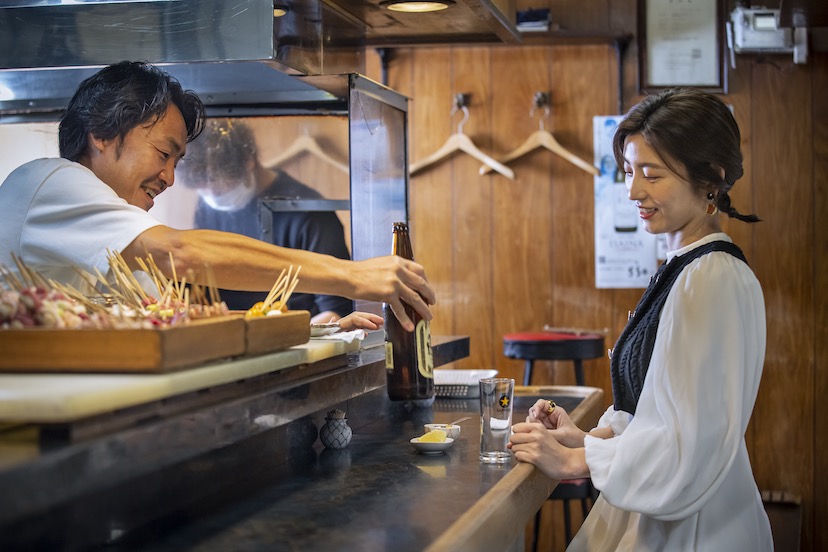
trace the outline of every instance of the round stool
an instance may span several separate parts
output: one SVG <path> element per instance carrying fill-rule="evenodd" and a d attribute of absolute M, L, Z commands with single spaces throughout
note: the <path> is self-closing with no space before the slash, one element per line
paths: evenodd
<path fill-rule="evenodd" d="M 582 361 L 588 359 L 601 358 L 604 354 L 604 336 L 596 333 L 584 333 L 548 331 L 511 333 L 504 335 L 504 355 L 509 358 L 525 360 L 525 365 L 523 385 L 527 386 L 531 384 L 532 373 L 535 360 L 544 360 L 573 361 L 577 385 L 584 385 Z"/>

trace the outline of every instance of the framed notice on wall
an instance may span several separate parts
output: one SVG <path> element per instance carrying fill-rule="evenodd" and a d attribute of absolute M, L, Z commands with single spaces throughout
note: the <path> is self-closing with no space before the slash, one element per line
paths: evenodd
<path fill-rule="evenodd" d="M 639 92 L 648 93 L 660 89 L 681 86 L 697 87 L 715 93 L 727 93 L 727 86 L 724 44 L 724 0 L 638 0 Z"/>

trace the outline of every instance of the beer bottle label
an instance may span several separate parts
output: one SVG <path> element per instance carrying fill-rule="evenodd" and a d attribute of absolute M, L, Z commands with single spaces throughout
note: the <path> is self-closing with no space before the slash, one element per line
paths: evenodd
<path fill-rule="evenodd" d="M 394 367 L 393 350 L 393 345 L 391 341 L 386 341 L 385 346 L 385 362 L 387 371 L 393 371 Z"/>
<path fill-rule="evenodd" d="M 416 350 L 417 365 L 419 373 L 425 378 L 433 379 L 434 364 L 431 344 L 430 323 L 422 318 L 415 327 Z"/>

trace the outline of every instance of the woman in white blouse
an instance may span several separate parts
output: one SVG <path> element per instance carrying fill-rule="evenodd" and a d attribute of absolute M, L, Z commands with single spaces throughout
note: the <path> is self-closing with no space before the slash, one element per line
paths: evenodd
<path fill-rule="evenodd" d="M 630 111 L 619 126 L 612 142 L 617 163 L 624 168 L 630 200 L 635 202 L 647 232 L 667 235 L 668 257 L 648 287 L 613 349 L 611 365 L 614 404 L 602 415 L 597 427 L 586 433 L 575 426 L 565 411 L 541 400 L 531 408 L 525 423 L 516 423 L 510 445 L 518 461 L 529 462 L 554 479 L 590 478 L 601 494 L 568 550 L 768 551 L 773 549 L 770 526 L 752 473 L 744 437 L 758 391 L 766 345 L 765 310 L 761 286 L 738 248 L 720 228 L 719 213 L 747 222 L 758 222 L 756 215 L 743 215 L 731 206 L 728 192 L 743 173 L 739 129 L 728 107 L 718 97 L 696 90 L 678 89 L 647 97 Z"/>

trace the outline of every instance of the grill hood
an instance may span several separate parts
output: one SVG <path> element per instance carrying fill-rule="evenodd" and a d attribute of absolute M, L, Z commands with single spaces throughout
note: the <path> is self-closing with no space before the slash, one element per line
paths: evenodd
<path fill-rule="evenodd" d="M 207 106 L 272 104 L 289 105 L 301 110 L 306 103 L 334 102 L 348 95 L 342 80 L 319 76 L 364 72 L 364 47 L 449 42 L 515 42 L 519 34 L 498 6 L 487 0 L 459 0 L 451 10 L 429 14 L 398 14 L 379 8 L 379 0 L 342 0 L 336 4 L 318 0 L 292 0 L 275 2 L 288 8 L 285 16 L 274 17 L 274 0 L 167 0 L 66 2 L 48 1 L 0 1 L 0 115 L 8 122 L 10 116 L 51 112 L 65 106 L 79 82 L 103 66 L 126 59 L 148 61 L 164 67 L 186 87 L 197 91 Z"/>

